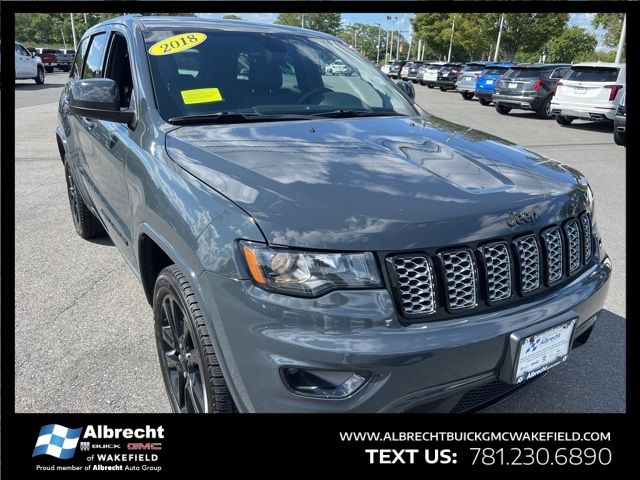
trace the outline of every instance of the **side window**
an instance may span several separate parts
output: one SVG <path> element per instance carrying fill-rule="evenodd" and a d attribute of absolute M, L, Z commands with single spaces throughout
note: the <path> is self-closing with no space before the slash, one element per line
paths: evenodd
<path fill-rule="evenodd" d="M 132 72 L 126 38 L 121 33 L 113 33 L 111 37 L 106 64 L 105 65 L 104 78 L 112 79 L 116 83 L 118 87 L 121 108 L 126 108 L 130 106 L 131 97 L 133 89 Z"/>
<path fill-rule="evenodd" d="M 560 79 L 567 73 L 568 69 L 566 68 L 558 68 L 554 70 L 550 77 L 550 78 L 555 79 Z"/>
<path fill-rule="evenodd" d="M 86 60 L 82 75 L 82 79 L 93 78 L 98 78 L 102 77 L 102 65 L 107 39 L 106 33 L 100 33 L 93 36 L 86 58 Z"/>
<path fill-rule="evenodd" d="M 21 54 L 20 46 L 17 44 L 15 44 L 15 53 L 19 55 Z"/>
<path fill-rule="evenodd" d="M 81 42 L 78 49 L 78 53 L 75 55 L 74 62 L 73 70 L 71 74 L 73 78 L 80 78 L 82 74 L 82 68 L 83 64 L 89 39 L 85 37 Z"/>
<path fill-rule="evenodd" d="M 29 51 L 24 47 L 21 45 L 19 45 L 20 50 L 20 54 L 26 56 L 30 57 L 31 55 Z"/>

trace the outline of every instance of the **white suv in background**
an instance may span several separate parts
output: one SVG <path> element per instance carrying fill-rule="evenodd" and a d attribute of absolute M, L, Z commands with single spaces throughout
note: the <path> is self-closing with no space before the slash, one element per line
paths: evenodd
<path fill-rule="evenodd" d="M 34 79 L 37 84 L 43 84 L 45 79 L 45 72 L 40 57 L 32 55 L 32 53 L 19 43 L 15 41 L 15 79 Z"/>
<path fill-rule="evenodd" d="M 422 79 L 419 79 L 421 85 L 425 85 L 432 89 L 436 85 L 438 73 L 439 69 L 447 62 L 439 61 L 437 62 L 430 62 L 424 71 Z"/>
<path fill-rule="evenodd" d="M 557 83 L 556 90 L 551 102 L 552 113 L 556 116 L 557 122 L 562 125 L 569 125 L 575 118 L 596 121 L 611 121 L 615 119 L 616 111 L 626 85 L 626 63 L 583 62 L 572 65 L 570 71 Z"/>

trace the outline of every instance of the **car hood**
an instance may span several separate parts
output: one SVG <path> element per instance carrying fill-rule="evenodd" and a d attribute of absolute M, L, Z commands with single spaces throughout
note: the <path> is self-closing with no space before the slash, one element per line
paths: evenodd
<path fill-rule="evenodd" d="M 356 250 L 388 250 L 435 247 L 512 235 L 564 219 L 584 207 L 586 200 L 586 182 L 579 172 L 501 139 L 431 116 L 415 118 L 398 116 L 224 125 L 184 126 L 167 133 L 166 148 L 171 158 L 190 173 L 237 204 L 255 219 L 269 243 L 319 249 Z M 517 213 L 534 209 L 537 214 L 537 223 L 508 226 L 509 211 Z"/>

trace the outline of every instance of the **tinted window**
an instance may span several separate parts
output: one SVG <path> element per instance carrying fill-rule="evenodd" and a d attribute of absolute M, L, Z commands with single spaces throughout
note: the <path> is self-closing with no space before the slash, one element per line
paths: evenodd
<path fill-rule="evenodd" d="M 524 68 L 513 68 L 507 78 L 518 79 L 535 79 L 539 78 L 542 74 L 542 70 L 538 69 Z"/>
<path fill-rule="evenodd" d="M 118 85 L 120 104 L 121 107 L 129 107 L 133 88 L 132 76 L 126 38 L 122 35 L 118 33 L 113 33 L 107 61 L 105 67 L 104 78 L 110 78 Z"/>
<path fill-rule="evenodd" d="M 555 79 L 559 79 L 563 78 L 570 69 L 567 67 L 562 67 L 564 68 L 559 68 L 555 69 L 550 77 L 550 78 Z"/>
<path fill-rule="evenodd" d="M 565 79 L 569 80 L 587 82 L 616 82 L 618 75 L 618 68 L 592 67 L 572 67 Z"/>
<path fill-rule="evenodd" d="M 505 67 L 492 67 L 482 72 L 483 75 L 501 75 L 506 72 L 509 69 Z"/>
<path fill-rule="evenodd" d="M 102 76 L 102 64 L 107 40 L 107 36 L 104 32 L 93 36 L 87 55 L 82 77 L 83 78 L 98 78 Z"/>
<path fill-rule="evenodd" d="M 15 53 L 17 54 L 21 54 L 21 52 L 20 48 L 18 44 L 15 44 Z"/>
<path fill-rule="evenodd" d="M 81 41 L 78 51 L 79 53 L 75 57 L 73 70 L 71 75 L 75 78 L 80 78 L 82 71 L 82 67 L 86 51 L 86 48 L 88 44 L 88 38 Z"/>

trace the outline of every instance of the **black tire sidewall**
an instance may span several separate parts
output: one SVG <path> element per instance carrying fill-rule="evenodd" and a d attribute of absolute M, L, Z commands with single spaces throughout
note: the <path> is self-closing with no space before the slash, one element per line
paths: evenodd
<path fill-rule="evenodd" d="M 169 379 L 167 372 L 165 359 L 163 357 L 163 344 L 161 324 L 162 300 L 167 294 L 171 294 L 179 304 L 184 313 L 185 319 L 185 325 L 188 321 L 188 327 L 191 331 L 193 341 L 202 362 L 201 368 L 208 371 L 209 366 L 193 316 L 186 302 L 179 284 L 175 276 L 170 273 L 165 269 L 159 274 L 154 288 L 153 307 L 154 328 L 158 357 L 164 384 L 173 412 L 180 413 L 179 408 L 174 402 Z M 213 397 L 213 390 L 208 373 L 201 371 L 201 378 L 205 388 L 205 392 L 208 408 L 208 413 L 210 413 L 215 401 Z M 207 332 L 211 337 L 211 332 Z"/>

